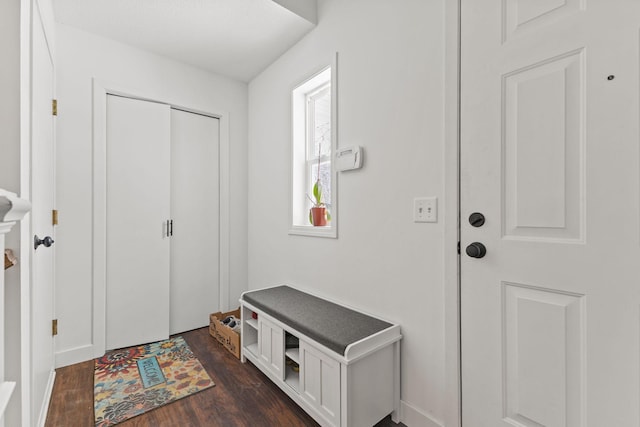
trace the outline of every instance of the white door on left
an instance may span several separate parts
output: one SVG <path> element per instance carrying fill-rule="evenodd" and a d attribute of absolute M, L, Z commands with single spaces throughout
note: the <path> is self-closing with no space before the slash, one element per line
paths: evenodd
<path fill-rule="evenodd" d="M 52 321 L 54 317 L 54 267 L 55 245 L 51 245 L 55 237 L 52 221 L 55 193 L 55 174 L 54 163 L 55 153 L 54 120 L 52 112 L 52 100 L 54 96 L 54 65 L 49 47 L 51 41 L 42 24 L 39 7 L 34 7 L 32 42 L 32 95 L 31 176 L 31 199 L 32 203 L 31 232 L 47 242 L 36 249 L 32 248 L 31 285 L 29 301 L 30 319 L 30 347 L 31 361 L 28 376 L 30 380 L 28 402 L 23 401 L 23 406 L 30 406 L 29 414 L 23 414 L 24 422 L 28 422 L 27 415 L 33 423 L 45 421 L 47 399 L 53 385 L 54 371 L 54 338 L 52 334 Z"/>
<path fill-rule="evenodd" d="M 170 245 L 167 233 L 167 222 L 170 218 L 170 106 L 163 104 L 109 95 L 107 99 L 106 196 L 106 349 L 114 349 L 166 339 L 169 335 L 169 274 Z"/>

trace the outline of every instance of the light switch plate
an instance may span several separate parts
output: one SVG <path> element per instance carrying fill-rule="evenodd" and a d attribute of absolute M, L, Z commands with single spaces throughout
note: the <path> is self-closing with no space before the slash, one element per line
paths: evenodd
<path fill-rule="evenodd" d="M 414 222 L 437 222 L 437 197 L 422 197 L 420 198 L 414 198 Z"/>

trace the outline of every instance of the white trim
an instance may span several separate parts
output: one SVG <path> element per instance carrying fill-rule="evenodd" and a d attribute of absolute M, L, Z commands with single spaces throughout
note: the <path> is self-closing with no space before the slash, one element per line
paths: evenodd
<path fill-rule="evenodd" d="M 422 412 L 417 408 L 405 401 L 400 401 L 400 419 L 403 424 L 412 427 L 443 427 L 449 424 L 444 424 L 441 422 Z"/>
<path fill-rule="evenodd" d="M 0 382 L 0 425 L 5 425 L 1 422 L 3 422 L 3 416 L 9 401 L 15 388 L 16 384 L 15 382 L 5 382 Z"/>
<path fill-rule="evenodd" d="M 92 236 L 93 323 L 92 334 L 93 357 L 100 357 L 105 353 L 106 344 L 106 201 L 106 96 L 110 94 L 165 104 L 181 110 L 214 117 L 220 119 L 220 157 L 219 161 L 220 187 L 220 213 L 219 226 L 220 234 L 219 309 L 225 309 L 229 307 L 230 284 L 229 279 L 230 259 L 229 255 L 230 245 L 230 189 L 230 172 L 229 159 L 230 155 L 229 128 L 230 115 L 227 111 L 192 105 L 187 106 L 175 100 L 166 99 L 154 93 L 149 93 L 93 78 L 93 144 L 92 187 L 93 191 Z M 75 359 L 86 347 L 78 347 L 69 355 L 62 358 Z"/>
<path fill-rule="evenodd" d="M 460 79 L 459 75 L 460 53 L 460 0 L 445 3 L 445 63 L 444 106 L 445 110 L 444 179 L 444 241 L 443 252 L 444 288 L 444 337 L 445 365 L 443 423 L 448 427 L 461 427 L 461 371 L 460 326 L 460 299 L 459 288 L 460 284 L 458 247 L 460 223 L 459 204 L 459 107 Z"/>
<path fill-rule="evenodd" d="M 82 362 L 93 359 L 94 357 L 94 347 L 91 343 L 86 345 L 80 346 L 74 348 L 59 352 L 55 354 L 55 364 L 56 368 L 63 367 Z"/>
<path fill-rule="evenodd" d="M 291 235 L 305 236 L 318 237 L 333 238 L 337 238 L 337 234 L 335 229 L 329 226 L 324 227 L 320 227 L 309 225 L 293 225 L 290 229 L 288 234 Z"/>
<path fill-rule="evenodd" d="M 332 175 L 332 188 L 331 213 L 332 217 L 331 224 L 331 228 L 333 232 L 332 237 L 338 238 L 338 198 L 339 184 L 335 158 L 339 145 L 339 135 L 338 131 L 339 123 L 338 96 L 338 52 L 335 52 L 332 59 L 331 70 L 331 131 L 332 145 L 331 154 L 333 158 L 331 163 Z"/>
<path fill-rule="evenodd" d="M 20 407 L 20 417 L 23 425 L 30 425 L 31 379 L 31 302 L 30 298 L 31 280 L 31 248 L 33 243 L 31 231 L 31 213 L 24 217 L 20 227 L 20 321 L 20 391 L 14 395 L 12 404 Z M 32 106 L 31 93 L 32 62 L 31 57 L 33 4 L 31 0 L 21 0 L 20 9 L 21 22 L 20 27 L 20 196 L 25 199 L 31 199 L 31 140 Z"/>
<path fill-rule="evenodd" d="M 35 0 L 39 12 L 40 24 L 46 37 L 46 42 L 51 61 L 55 68 L 55 57 L 56 55 L 54 31 L 55 19 L 52 0 Z M 55 94 L 55 86 L 53 89 Z"/>
<path fill-rule="evenodd" d="M 20 226 L 20 294 L 20 300 L 21 356 L 20 360 L 21 376 L 20 384 L 21 396 L 21 413 L 23 425 L 30 425 L 31 415 L 30 408 L 32 403 L 31 394 L 32 363 L 31 340 L 31 291 L 32 287 L 31 278 L 31 273 L 33 266 L 33 261 L 31 255 L 33 245 L 32 222 L 32 216 L 30 212 L 24 218 Z M 29 156 L 27 160 L 29 177 L 26 182 L 21 182 L 21 195 L 25 198 L 30 198 L 30 196 L 24 196 L 25 192 L 31 195 L 31 149 L 30 145 L 31 133 L 27 135 L 29 147 L 25 149 Z M 23 190 L 23 185 L 27 185 L 28 191 Z M 29 115 L 29 128 L 31 119 Z"/>
<path fill-rule="evenodd" d="M 37 425 L 39 427 L 44 427 L 45 425 L 49 407 L 56 376 L 56 371 L 52 369 L 50 372 L 49 378 L 43 399 L 42 405 L 40 409 L 39 419 Z"/>
<path fill-rule="evenodd" d="M 394 343 L 393 348 L 393 393 L 394 403 L 393 405 L 394 409 L 391 415 L 392 421 L 397 424 L 401 422 L 401 398 L 400 400 L 401 392 L 401 348 L 399 340 Z"/>
<path fill-rule="evenodd" d="M 331 64 L 313 73 L 291 89 L 291 128 L 289 189 L 289 203 L 288 207 L 289 217 L 289 235 L 310 236 L 315 237 L 338 238 L 338 176 L 335 164 L 335 154 L 338 148 L 338 53 L 336 52 L 332 55 Z M 331 168 L 332 185 L 331 194 L 331 220 L 326 227 L 315 227 L 305 224 L 296 224 L 293 212 L 294 200 L 301 199 L 306 199 L 305 192 L 298 188 L 294 189 L 294 162 L 297 162 L 296 146 L 294 142 L 296 135 L 304 135 L 304 131 L 300 129 L 297 118 L 301 115 L 293 106 L 301 101 L 296 99 L 303 93 L 322 85 L 321 75 L 329 69 L 331 74 Z M 305 151 L 304 158 L 306 175 L 306 163 L 307 159 L 306 152 L 306 136 L 305 139 Z M 301 119 L 306 123 L 306 112 Z M 298 196 L 294 198 L 294 190 Z"/>
<path fill-rule="evenodd" d="M 231 206 L 230 197 L 230 114 L 227 112 L 222 113 L 218 112 L 220 137 L 219 158 L 219 257 L 219 310 L 223 312 L 229 311 L 231 306 L 237 306 L 235 302 L 231 305 L 230 294 L 230 244 L 231 240 L 230 213 Z"/>
<path fill-rule="evenodd" d="M 108 90 L 105 85 L 94 79 L 93 84 L 93 152 L 92 175 L 92 271 L 93 305 L 92 309 L 93 317 L 92 333 L 93 357 L 100 357 L 105 353 L 106 347 L 106 218 L 106 194 L 104 190 L 106 186 L 106 107 Z"/>

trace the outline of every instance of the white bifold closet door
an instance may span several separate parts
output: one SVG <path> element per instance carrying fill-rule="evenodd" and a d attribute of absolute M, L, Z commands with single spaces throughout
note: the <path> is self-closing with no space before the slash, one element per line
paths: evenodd
<path fill-rule="evenodd" d="M 169 299 L 170 241 L 166 234 L 166 222 L 170 217 L 170 109 L 167 105 L 115 96 L 107 96 L 107 131 L 106 166 L 107 170 L 106 221 L 106 349 L 114 349 L 169 338 Z"/>
<path fill-rule="evenodd" d="M 171 218 L 173 222 L 171 242 L 171 259 L 170 330 L 171 334 L 198 328 L 209 324 L 209 314 L 216 311 L 219 306 L 219 119 L 183 111 L 171 109 Z"/>
<path fill-rule="evenodd" d="M 106 269 L 106 349 L 114 349 L 166 339 L 171 334 L 208 325 L 208 313 L 218 310 L 219 223 L 218 152 L 219 140 L 218 119 L 171 109 L 170 105 L 110 95 L 107 99 L 107 122 Z"/>

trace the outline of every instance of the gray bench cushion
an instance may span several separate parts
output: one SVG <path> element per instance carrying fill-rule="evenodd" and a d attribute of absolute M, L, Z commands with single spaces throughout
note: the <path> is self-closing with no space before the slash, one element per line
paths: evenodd
<path fill-rule="evenodd" d="M 366 315 L 287 286 L 279 286 L 271 288 L 243 293 L 243 300 L 268 314 L 272 317 L 293 328 L 317 342 L 342 355 L 348 345 L 392 326 L 390 323 Z"/>

